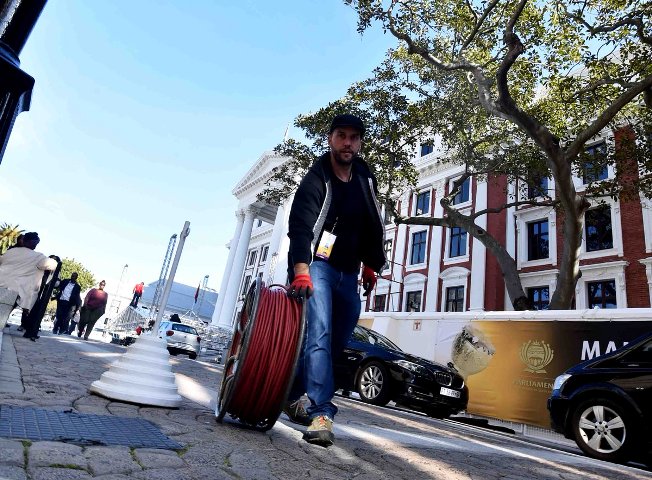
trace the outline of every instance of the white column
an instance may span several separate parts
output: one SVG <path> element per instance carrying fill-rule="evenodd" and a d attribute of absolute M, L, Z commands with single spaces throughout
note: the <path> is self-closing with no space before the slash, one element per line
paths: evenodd
<path fill-rule="evenodd" d="M 440 227 L 434 226 L 432 233 L 432 238 L 430 248 L 430 260 L 428 270 L 427 288 L 426 301 L 424 311 L 437 311 L 438 293 L 438 289 L 442 250 L 442 242 L 444 235 L 444 227 Z M 435 203 L 433 215 L 436 218 L 443 218 L 444 213 L 440 201 L 445 193 L 444 181 L 438 181 L 433 186 L 433 193 L 435 196 Z"/>
<path fill-rule="evenodd" d="M 284 229 L 285 209 L 283 205 L 279 205 L 276 213 L 272 235 L 270 241 L 267 261 L 264 269 L 263 276 L 264 279 L 268 279 L 270 275 L 270 269 L 275 268 L 276 260 L 278 257 L 278 250 Z"/>
<path fill-rule="evenodd" d="M 470 300 L 469 307 L 470 311 L 480 311 L 484 310 L 484 299 L 486 272 L 486 247 L 478 240 L 473 237 L 470 286 Z M 475 211 L 483 210 L 487 208 L 487 182 L 477 182 L 475 201 Z M 485 231 L 487 223 L 487 216 L 486 214 L 476 219 L 476 224 Z"/>
<path fill-rule="evenodd" d="M 638 261 L 645 266 L 646 270 L 646 274 L 648 285 L 649 294 L 650 300 L 650 305 L 652 305 L 652 258 L 645 258 Z M 552 289 L 550 294 L 552 297 Z"/>
<path fill-rule="evenodd" d="M 229 281 L 236 252 L 243 226 L 245 217 L 244 212 L 240 211 L 236 213 L 237 221 L 235 232 L 229 244 L 229 253 L 226 266 L 223 275 L 219 294 L 217 300 L 216 306 L 213 313 L 211 323 L 216 325 L 219 324 L 220 315 Z"/>
<path fill-rule="evenodd" d="M 288 236 L 289 224 L 289 218 L 294 196 L 291 196 L 289 200 L 284 205 L 284 213 L 281 221 L 282 225 L 282 229 L 279 239 L 279 243 L 276 250 L 275 263 L 271 283 L 280 284 L 285 284 L 287 280 L 288 254 L 290 240 Z"/>
<path fill-rule="evenodd" d="M 232 321 L 234 310 L 236 304 L 249 246 L 253 224 L 256 214 L 255 210 L 247 209 L 245 213 L 244 221 L 231 270 L 230 275 L 226 282 L 228 284 L 221 310 L 218 322 L 218 326 L 228 329 L 232 329 Z"/>

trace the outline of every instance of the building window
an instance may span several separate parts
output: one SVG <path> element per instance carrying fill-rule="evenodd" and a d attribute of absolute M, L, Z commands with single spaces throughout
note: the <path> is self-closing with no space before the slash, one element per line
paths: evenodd
<path fill-rule="evenodd" d="M 411 258 L 410 265 L 424 263 L 425 259 L 426 243 L 426 231 L 420 231 L 412 234 L 412 247 Z"/>
<path fill-rule="evenodd" d="M 450 232 L 449 247 L 449 258 L 452 258 L 466 255 L 467 239 L 467 232 L 460 227 L 453 227 L 448 231 Z"/>
<path fill-rule="evenodd" d="M 253 250 L 249 252 L 249 258 L 248 256 L 247 266 L 250 267 L 254 265 L 256 260 L 256 256 L 257 252 L 254 250 Z"/>
<path fill-rule="evenodd" d="M 585 153 L 587 158 L 584 163 L 583 170 L 583 182 L 586 184 L 608 178 L 608 169 L 606 163 L 606 142 L 601 142 L 585 149 Z"/>
<path fill-rule="evenodd" d="M 462 184 L 458 192 L 453 199 L 452 205 L 464 203 L 469 201 L 470 197 L 470 178 L 467 178 Z"/>
<path fill-rule="evenodd" d="M 245 296 L 249 287 L 251 280 L 251 275 L 247 275 L 244 280 L 241 291 L 241 296 Z"/>
<path fill-rule="evenodd" d="M 430 195 L 430 191 L 422 192 L 417 195 L 416 200 L 416 206 L 415 215 L 423 215 L 429 213 Z"/>
<path fill-rule="evenodd" d="M 422 143 L 421 146 L 421 152 L 420 156 L 422 157 L 427 155 L 433 152 L 434 148 L 433 144 L 429 143 Z"/>
<path fill-rule="evenodd" d="M 269 245 L 265 245 L 263 248 L 261 256 L 261 263 L 265 262 L 267 259 L 269 249 Z"/>
<path fill-rule="evenodd" d="M 527 224 L 528 246 L 528 260 L 535 260 L 549 258 L 549 243 L 548 220 L 541 220 L 539 221 L 531 222 Z"/>
<path fill-rule="evenodd" d="M 535 310 L 548 310 L 549 304 L 549 287 L 534 287 L 528 289 L 528 298 L 530 302 Z"/>
<path fill-rule="evenodd" d="M 391 240 L 385 240 L 384 243 L 384 249 L 386 257 L 389 260 L 392 256 L 393 240 L 389 239 Z"/>
<path fill-rule="evenodd" d="M 611 216 L 611 208 L 607 205 L 594 209 L 588 210 L 585 215 L 586 251 L 588 252 L 609 249 L 613 248 L 613 242 Z"/>
<path fill-rule="evenodd" d="M 411 292 L 407 292 L 406 309 L 407 312 L 421 312 L 422 291 L 413 291 Z"/>
<path fill-rule="evenodd" d="M 538 197 L 546 196 L 548 195 L 549 181 L 548 177 L 542 176 L 538 176 L 533 179 L 528 185 L 528 199 L 534 199 Z"/>
<path fill-rule="evenodd" d="M 453 287 L 448 287 L 446 290 L 446 299 L 445 312 L 460 312 L 464 311 L 464 286 L 455 286 Z"/>
<path fill-rule="evenodd" d="M 387 296 L 383 294 L 384 295 L 375 295 L 374 298 L 373 311 L 376 312 L 381 312 L 385 311 L 386 305 L 386 298 Z"/>
<path fill-rule="evenodd" d="M 617 308 L 617 304 L 615 284 L 615 280 L 604 280 L 606 281 L 591 282 L 587 283 L 588 295 L 588 308 L 597 308 L 606 309 Z"/>
<path fill-rule="evenodd" d="M 260 219 L 257 219 L 257 222 L 256 227 L 261 227 L 263 223 L 264 222 Z"/>
<path fill-rule="evenodd" d="M 384 243 L 384 248 L 385 254 L 387 261 L 385 265 L 384 264 L 383 269 L 387 269 L 391 267 L 390 266 L 392 259 L 392 255 L 393 241 L 391 240 L 385 240 Z"/>

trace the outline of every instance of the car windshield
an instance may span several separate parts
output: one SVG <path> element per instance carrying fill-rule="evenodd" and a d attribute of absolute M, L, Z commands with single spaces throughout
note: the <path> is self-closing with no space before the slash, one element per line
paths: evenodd
<path fill-rule="evenodd" d="M 173 324 L 172 325 L 172 330 L 178 331 L 195 335 L 197 335 L 197 332 L 195 328 L 190 326 L 181 324 L 175 324 L 177 323 Z"/>
<path fill-rule="evenodd" d="M 648 363 L 652 362 L 652 339 L 637 347 L 637 348 L 627 353 L 623 359 L 624 361 L 629 362 L 643 362 Z"/>
<path fill-rule="evenodd" d="M 372 330 L 360 327 L 356 327 L 352 335 L 355 340 L 368 343 L 373 345 L 377 345 L 383 348 L 401 351 L 401 349 L 387 338 L 380 334 Z"/>

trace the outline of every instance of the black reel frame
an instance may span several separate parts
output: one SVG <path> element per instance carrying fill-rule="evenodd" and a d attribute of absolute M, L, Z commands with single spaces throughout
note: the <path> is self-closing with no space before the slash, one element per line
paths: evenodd
<path fill-rule="evenodd" d="M 299 339 L 294 357 L 292 372 L 287 383 L 282 401 L 275 408 L 272 415 L 253 424 L 245 421 L 232 414 L 229 409 L 240 380 L 240 370 L 238 366 L 246 359 L 250 346 L 251 335 L 258 319 L 260 297 L 264 282 L 257 277 L 250 287 L 244 301 L 243 307 L 235 324 L 228 350 L 228 357 L 225 361 L 220 389 L 218 395 L 215 413 L 217 421 L 221 423 L 227 413 L 234 419 L 249 427 L 261 431 L 266 431 L 272 428 L 282 412 L 283 407 L 292 387 L 305 332 L 307 306 L 305 298 L 302 303 L 299 330 Z M 269 288 L 278 287 L 285 289 L 282 285 L 272 284 Z M 243 325 L 243 316 L 247 316 Z"/>

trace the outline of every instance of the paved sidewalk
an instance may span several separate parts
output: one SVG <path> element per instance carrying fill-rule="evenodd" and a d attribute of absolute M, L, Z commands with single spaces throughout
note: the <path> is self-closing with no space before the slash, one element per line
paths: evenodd
<path fill-rule="evenodd" d="M 0 412 L 37 408 L 79 416 L 97 415 L 149 420 L 161 433 L 182 446 L 179 450 L 81 444 L 73 439 L 62 441 L 30 441 L 0 436 L 0 479 L 23 480 L 70 480 L 95 478 L 107 480 L 320 479 L 354 479 L 358 480 L 431 478 L 451 480 L 474 479 L 518 480 L 527 479 L 575 480 L 616 478 L 636 480 L 652 478 L 647 472 L 597 461 L 522 441 L 513 436 L 497 434 L 409 413 L 379 409 L 351 400 L 337 399 L 340 410 L 335 427 L 336 445 L 327 449 L 301 441 L 304 427 L 296 426 L 283 417 L 270 431 L 261 434 L 232 423 L 217 424 L 212 407 L 222 368 L 211 361 L 191 361 L 182 356 L 170 359 L 184 401 L 178 409 L 143 407 L 109 400 L 89 393 L 88 388 L 127 348 L 97 340 L 83 341 L 74 336 L 56 336 L 44 331 L 36 343 L 24 339 L 14 326 L 3 330 L 0 355 Z"/>
<path fill-rule="evenodd" d="M 89 393 L 88 388 L 126 348 L 97 341 L 85 342 L 73 336 L 56 336 L 44 331 L 37 343 L 24 339 L 13 325 L 3 330 L 0 358 L 0 405 L 34 407 L 91 414 L 144 418 L 154 423 L 162 433 L 184 446 L 179 451 L 131 448 L 120 446 L 84 446 L 71 443 L 0 438 L 0 479 L 44 480 L 100 478 L 106 480 L 138 479 L 149 480 L 274 479 L 307 478 L 331 479 L 352 478 L 367 480 L 383 478 L 414 478 L 418 472 L 400 467 L 406 472 L 383 472 L 380 467 L 360 459 L 356 453 L 334 448 L 327 450 L 301 441 L 302 431 L 279 422 L 272 431 L 262 433 L 242 428 L 234 424 L 218 424 L 209 406 L 185 399 L 179 409 L 144 407 L 109 400 Z M 200 377 L 217 388 L 221 368 L 201 362 L 194 362 L 172 358 L 175 372 L 200 367 Z M 194 372 L 185 372 L 181 377 L 190 378 Z M 207 400 L 199 398 L 199 402 L 208 404 Z"/>

